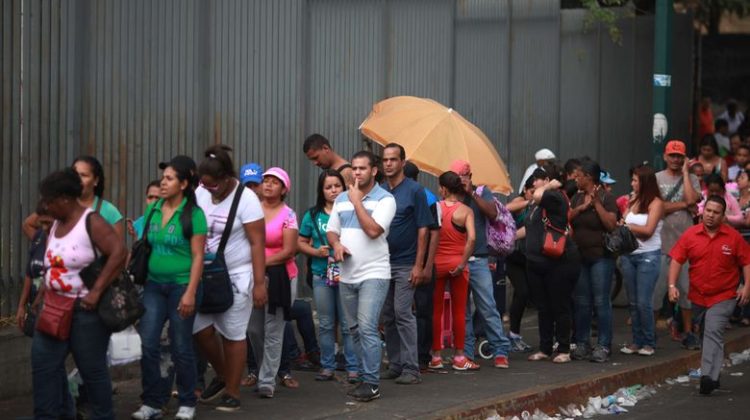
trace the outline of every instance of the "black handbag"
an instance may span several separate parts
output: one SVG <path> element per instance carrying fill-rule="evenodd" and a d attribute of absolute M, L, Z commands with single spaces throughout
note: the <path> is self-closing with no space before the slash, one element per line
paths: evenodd
<path fill-rule="evenodd" d="M 630 229 L 624 225 L 620 225 L 612 231 L 604 234 L 604 247 L 614 255 L 621 255 L 628 254 L 636 250 L 639 246 L 637 239 Z"/>
<path fill-rule="evenodd" d="M 215 258 L 211 263 L 204 266 L 201 283 L 202 283 L 203 293 L 202 301 L 198 310 L 200 313 L 222 313 L 229 309 L 233 304 L 233 288 L 224 257 L 224 250 L 230 236 L 238 205 L 242 194 L 245 187 L 239 182 L 230 210 Z"/>
<path fill-rule="evenodd" d="M 146 219 L 143 233 L 140 239 L 135 242 L 132 247 L 130 256 L 130 260 L 127 267 L 127 271 L 135 284 L 144 285 L 146 281 L 148 273 L 148 267 L 149 259 L 152 249 L 147 237 L 151 219 L 155 209 L 155 205 L 149 213 Z"/>
<path fill-rule="evenodd" d="M 113 332 L 119 332 L 133 324 L 145 314 L 145 308 L 137 290 L 128 272 L 123 270 L 108 286 L 102 293 L 97 306 L 97 312 L 104 325 Z M 94 261 L 79 273 L 88 290 L 92 289 L 107 260 L 107 256 L 98 256 L 97 249 L 91 237 L 90 220 L 89 214 L 86 220 L 86 228 L 95 257 Z"/>
<path fill-rule="evenodd" d="M 98 305 L 98 314 L 105 326 L 113 332 L 119 332 L 134 324 L 137 320 L 141 318 L 145 312 L 145 308 L 139 296 L 139 293 L 129 274 L 123 270 L 118 277 L 107 287 L 100 298 Z"/>

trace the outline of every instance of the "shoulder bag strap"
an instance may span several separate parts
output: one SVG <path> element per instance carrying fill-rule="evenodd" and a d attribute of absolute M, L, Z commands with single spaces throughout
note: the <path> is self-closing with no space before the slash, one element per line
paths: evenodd
<path fill-rule="evenodd" d="M 684 177 L 680 177 L 680 178 L 673 188 L 670 191 L 663 201 L 667 202 L 671 202 L 671 201 L 679 191 L 682 186 L 684 182 Z"/>
<path fill-rule="evenodd" d="M 85 226 L 86 230 L 92 249 L 93 250 L 95 259 L 98 259 L 99 257 L 96 246 L 91 235 L 91 224 L 90 220 L 91 216 L 96 212 L 94 210 L 86 215 Z"/>
<path fill-rule="evenodd" d="M 156 204 L 154 204 L 147 216 L 145 221 L 144 230 L 143 230 L 141 239 L 145 241 L 147 244 L 148 240 L 148 237 L 147 237 L 150 225 L 150 222 L 155 211 Z"/>
<path fill-rule="evenodd" d="M 221 238 L 219 247 L 217 251 L 217 255 L 221 255 L 223 257 L 224 250 L 230 236 L 233 224 L 241 196 L 245 188 L 242 184 L 238 182 L 238 186 L 235 192 L 235 196 L 231 206 L 230 210 L 225 227 L 224 231 Z"/>

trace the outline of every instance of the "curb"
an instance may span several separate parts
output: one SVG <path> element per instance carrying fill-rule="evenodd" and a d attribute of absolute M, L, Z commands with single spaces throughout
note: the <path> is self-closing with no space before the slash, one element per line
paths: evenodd
<path fill-rule="evenodd" d="M 558 407 L 572 403 L 585 404 L 589 396 L 600 395 L 608 395 L 620 388 L 637 384 L 651 384 L 661 382 L 677 374 L 683 374 L 690 369 L 700 365 L 702 352 L 692 351 L 634 369 L 621 369 L 617 371 L 599 374 L 564 383 L 546 386 L 540 386 L 513 393 L 487 399 L 474 401 L 447 409 L 437 411 L 422 418 L 445 419 L 486 419 L 488 410 L 496 410 L 500 416 L 518 415 L 524 411 L 532 412 L 537 408 L 549 414 L 558 411 Z M 725 355 L 734 352 L 740 352 L 750 347 L 750 332 L 728 340 L 725 344 Z"/>

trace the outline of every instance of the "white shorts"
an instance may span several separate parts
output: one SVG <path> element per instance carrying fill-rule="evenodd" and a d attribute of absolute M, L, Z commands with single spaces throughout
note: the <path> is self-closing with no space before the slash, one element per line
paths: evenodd
<path fill-rule="evenodd" d="M 253 286 L 252 272 L 244 272 L 242 273 L 230 274 L 234 292 L 233 297 L 233 305 L 226 311 L 222 313 L 210 314 L 197 313 L 194 323 L 193 334 L 195 334 L 213 325 L 217 332 L 227 339 L 233 341 L 241 341 L 246 339 L 246 333 L 253 305 L 251 294 L 252 284 Z"/>

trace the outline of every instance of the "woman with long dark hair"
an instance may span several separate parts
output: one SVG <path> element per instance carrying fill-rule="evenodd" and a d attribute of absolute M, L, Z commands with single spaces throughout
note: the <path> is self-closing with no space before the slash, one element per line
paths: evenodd
<path fill-rule="evenodd" d="M 652 300 L 660 269 L 661 253 L 661 229 L 663 224 L 664 206 L 657 181 L 655 170 L 649 166 L 642 166 L 634 169 L 631 181 L 633 193 L 624 221 L 638 240 L 639 247 L 631 253 L 620 257 L 623 279 L 628 297 L 631 320 L 632 343 L 619 349 L 624 354 L 638 354 L 646 356 L 653 356 L 656 343 L 654 314 Z"/>
<path fill-rule="evenodd" d="M 298 245 L 300 251 L 311 258 L 312 281 L 313 293 L 319 321 L 319 335 L 321 354 L 321 370 L 315 378 L 319 381 L 333 380 L 336 366 L 335 350 L 336 334 L 335 325 L 338 320 L 341 332 L 349 382 L 358 380 L 358 369 L 356 357 L 341 303 L 336 275 L 337 264 L 332 263 L 329 271 L 329 259 L 333 256 L 325 234 L 334 201 L 341 192 L 346 190 L 344 178 L 338 171 L 325 168 L 318 178 L 316 204 L 304 214 L 300 227 Z"/>
<path fill-rule="evenodd" d="M 698 161 L 703 165 L 705 175 L 714 173 L 720 175 L 725 182 L 728 178 L 728 166 L 726 162 L 719 154 L 719 147 L 714 136 L 709 134 L 702 139 L 700 143 L 700 153 L 698 156 Z"/>
<path fill-rule="evenodd" d="M 160 164 L 163 174 L 160 186 L 161 199 L 147 207 L 146 214 L 153 212 L 150 223 L 146 228 L 148 241 L 152 247 L 148 265 L 148 275 L 143 296 L 144 305 L 147 309 L 139 324 L 142 346 L 141 370 L 143 391 L 141 407 L 132 414 L 132 418 L 143 420 L 159 417 L 169 398 L 162 390 L 169 388 L 161 374 L 161 351 L 160 340 L 163 327 L 168 319 L 172 358 L 175 368 L 178 391 L 179 408 L 175 419 L 190 420 L 195 416 L 197 373 L 192 334 L 196 308 L 199 303 L 199 285 L 203 269 L 205 240 L 207 229 L 205 213 L 197 206 L 194 190 L 195 177 L 191 165 L 183 159 L 173 159 Z"/>
<path fill-rule="evenodd" d="M 574 238 L 581 256 L 581 272 L 574 291 L 575 308 L 574 313 L 576 348 L 572 357 L 577 360 L 587 359 L 600 363 L 608 362 L 613 335 L 612 324 L 611 283 L 615 265 L 614 257 L 604 248 L 604 235 L 616 228 L 618 211 L 614 196 L 603 189 L 600 181 L 601 169 L 597 162 L 586 160 L 581 163 L 580 175 L 575 179 L 579 190 L 572 198 L 570 215 L 571 225 L 575 233 Z M 595 309 L 598 319 L 598 328 L 597 343 L 592 350 L 590 342 L 592 315 Z"/>

